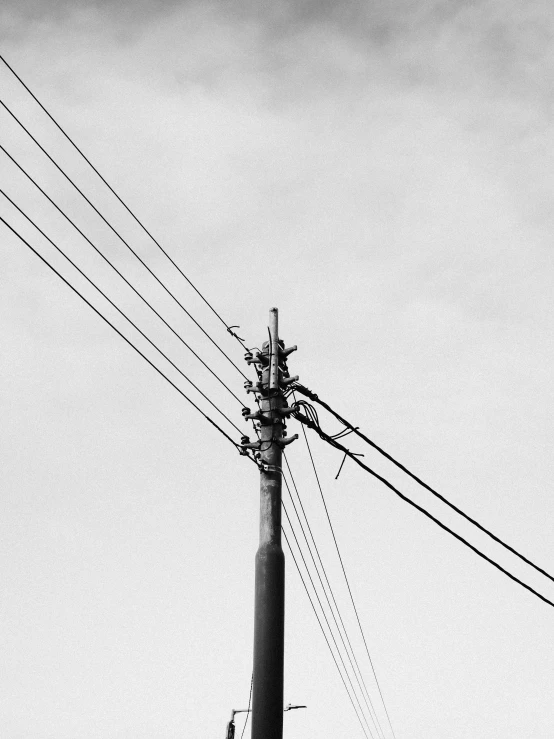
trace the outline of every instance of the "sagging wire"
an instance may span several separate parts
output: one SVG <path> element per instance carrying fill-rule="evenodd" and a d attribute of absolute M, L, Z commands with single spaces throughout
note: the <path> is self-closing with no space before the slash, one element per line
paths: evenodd
<path fill-rule="evenodd" d="M 321 399 L 318 395 L 299 383 L 295 383 L 295 389 L 324 408 L 341 423 L 383 456 L 447 506 L 503 547 L 535 570 L 554 582 L 554 576 L 522 554 L 487 528 L 474 518 L 470 516 L 440 493 L 433 488 L 373 441 L 356 427 L 350 423 L 339 414 L 327 403 Z"/>
<path fill-rule="evenodd" d="M 550 600 L 528 585 L 478 549 L 463 537 L 444 524 L 431 513 L 414 501 L 409 498 L 386 479 L 360 460 L 356 454 L 352 452 L 326 433 L 305 414 L 297 410 L 292 415 L 297 420 L 317 433 L 321 439 L 351 458 L 366 471 L 381 482 L 405 502 L 415 508 L 445 531 L 469 548 L 475 553 L 509 578 L 550 606 L 554 607 L 554 602 Z"/>

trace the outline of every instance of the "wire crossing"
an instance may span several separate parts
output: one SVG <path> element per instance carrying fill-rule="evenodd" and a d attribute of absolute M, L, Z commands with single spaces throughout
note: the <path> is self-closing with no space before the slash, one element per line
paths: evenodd
<path fill-rule="evenodd" d="M 247 348 L 243 341 L 232 329 L 238 327 L 228 325 L 221 316 L 198 289 L 161 245 L 139 219 L 102 175 L 89 159 L 66 132 L 2 55 L 0 55 L 0 60 L 35 101 L 43 111 L 65 138 L 79 154 L 116 198 L 129 214 L 176 269 L 225 327 L 228 333 L 236 339 L 245 350 Z"/>
<path fill-rule="evenodd" d="M 320 399 L 317 395 L 304 386 L 297 383 L 294 388 L 312 400 L 318 403 L 327 410 L 351 432 L 356 434 L 388 460 L 453 510 L 475 526 L 484 533 L 524 562 L 549 579 L 554 582 L 554 577 L 541 567 L 537 565 L 530 560 L 462 510 L 437 491 L 435 490 L 360 431 L 359 428 L 354 426 L 343 418 L 324 401 Z"/>
<path fill-rule="evenodd" d="M 21 241 L 53 272 L 76 294 L 136 352 L 192 406 L 223 436 L 244 456 L 244 450 L 214 421 L 166 375 L 144 354 L 134 345 L 132 341 L 128 338 L 85 297 L 43 256 L 14 228 L 0 215 L 0 221 Z"/>

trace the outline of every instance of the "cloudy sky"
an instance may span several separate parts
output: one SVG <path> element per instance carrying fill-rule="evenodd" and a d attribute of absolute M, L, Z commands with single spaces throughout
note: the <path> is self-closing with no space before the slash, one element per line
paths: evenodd
<path fill-rule="evenodd" d="M 211 302 L 252 346 L 266 340 L 268 308 L 279 306 L 282 337 L 300 348 L 288 363 L 301 380 L 442 493 L 548 571 L 554 571 L 552 469 L 554 229 L 552 103 L 554 9 L 546 0 L 319 2 L 71 2 L 3 0 L 0 6 L 0 51 Z M 231 709 L 247 707 L 252 663 L 253 560 L 257 544 L 258 473 L 0 223 L 2 516 L 0 732 L 7 739 L 136 739 L 223 736 Z M 314 438 L 312 446 L 332 519 L 397 739 L 551 739 L 554 728 L 553 610 L 500 574 L 349 462 L 334 481 L 342 457 Z M 309 708 L 285 714 L 286 738 L 363 736 L 289 556 L 285 699 Z M 2 109 L 0 141 L 242 399 L 242 378 L 158 286 Z M 76 154 L 5 67 L 0 64 L 0 96 L 242 369 L 241 348 Z M 121 282 L 0 151 L 0 187 L 108 292 L 241 429 L 240 406 Z M 372 695 L 377 699 L 303 441 L 289 447 L 288 457 Z M 552 600 L 554 586 L 466 525 L 355 440 L 350 446 L 416 500 Z M 0 195 L 0 214 L 86 294 L 184 389 L 188 384 L 118 317 Z M 210 416 L 216 412 L 191 389 L 189 394 Z"/>

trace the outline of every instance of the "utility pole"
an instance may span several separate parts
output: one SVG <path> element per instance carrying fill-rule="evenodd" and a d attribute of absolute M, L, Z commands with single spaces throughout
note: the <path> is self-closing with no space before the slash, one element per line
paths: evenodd
<path fill-rule="evenodd" d="M 284 391 L 297 377 L 291 378 L 286 367 L 286 358 L 297 346 L 286 349 L 278 334 L 278 309 L 272 308 L 269 315 L 269 340 L 262 345 L 262 351 L 254 355 L 247 353 L 246 361 L 257 366 L 258 382 L 246 390 L 256 394 L 259 410 L 253 414 L 248 411 L 245 415 L 259 425 L 259 440 L 251 444 L 246 440 L 242 447 L 253 449 L 260 469 L 260 539 L 255 561 L 255 601 L 252 712 L 252 739 L 282 739 L 283 723 L 284 614 L 285 566 L 281 540 L 282 448 L 295 439 L 297 435 L 288 438 L 284 436 L 285 425 L 284 420 L 290 413 Z"/>

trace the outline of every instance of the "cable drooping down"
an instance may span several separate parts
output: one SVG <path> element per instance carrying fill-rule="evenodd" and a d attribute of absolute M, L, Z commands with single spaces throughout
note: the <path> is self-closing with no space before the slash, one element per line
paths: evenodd
<path fill-rule="evenodd" d="M 350 584 L 333 526 L 331 520 L 312 452 L 304 427 L 302 425 L 302 430 L 313 470 L 324 508 L 343 575 L 348 591 L 367 655 L 377 687 L 390 730 L 394 739 L 397 739 L 394 730 L 386 704 L 382 690 L 369 649 L 366 638 Z M 317 412 L 312 408 L 316 421 L 317 419 Z M 296 397 L 293 390 L 293 396 L 297 404 Z M 333 439 L 342 435 L 337 434 Z M 315 425 L 319 428 L 319 422 Z"/>
<path fill-rule="evenodd" d="M 359 677 L 357 681 L 361 692 L 365 694 L 369 712 L 375 727 L 380 736 L 384 738 L 384 733 L 382 728 L 353 648 L 332 588 L 308 519 L 287 457 L 284 453 L 285 463 L 302 512 L 324 577 L 347 642 L 352 658 L 350 662 L 354 674 L 358 673 Z M 339 634 L 341 633 L 316 563 L 308 540 L 288 484 L 287 489 L 297 517 L 313 563 Z M 341 635 L 343 645 L 348 655 L 348 650 Z M 353 658 L 356 669 L 352 663 Z M 370 656 L 371 667 L 373 666 Z"/>
<path fill-rule="evenodd" d="M 493 533 L 473 518 L 467 514 L 441 494 L 435 490 L 360 431 L 358 427 L 353 425 L 341 416 L 316 394 L 297 382 L 293 388 L 313 401 L 318 403 L 323 407 L 345 426 L 345 430 L 332 438 L 336 439 L 349 433 L 353 433 L 361 438 L 372 447 L 432 494 L 465 519 L 524 562 L 549 579 L 554 582 L 554 577 L 541 567 L 537 565 Z M 316 412 L 315 423 L 319 425 Z"/>
<path fill-rule="evenodd" d="M 332 446 L 338 449 L 351 458 L 361 467 L 374 477 L 380 481 L 404 501 L 418 510 L 435 523 L 441 528 L 446 531 L 473 551 L 479 556 L 515 582 L 549 605 L 554 607 L 554 603 L 511 573 L 492 559 L 479 550 L 460 535 L 455 532 L 421 506 L 410 499 L 394 486 L 387 480 L 365 464 L 355 455 L 331 436 L 327 434 L 307 416 L 297 410 L 292 416 L 316 432 L 321 438 Z"/>
<path fill-rule="evenodd" d="M 357 704 L 360 713 L 370 734 L 373 735 L 351 679 L 340 649 L 335 637 L 324 608 L 316 588 L 314 582 L 295 532 L 286 507 L 283 500 L 282 507 L 298 548 L 312 587 L 331 637 L 349 685 Z M 290 491 L 285 477 L 283 475 L 283 479 L 290 495 Z"/>
<path fill-rule="evenodd" d="M 282 527 L 283 534 L 290 553 L 292 557 L 305 591 L 307 595 L 323 635 L 340 677 L 359 722 L 365 737 L 367 738 L 367 733 L 358 713 L 341 671 L 327 636 L 308 589 L 290 542 L 287 536 L 285 528 Z"/>

